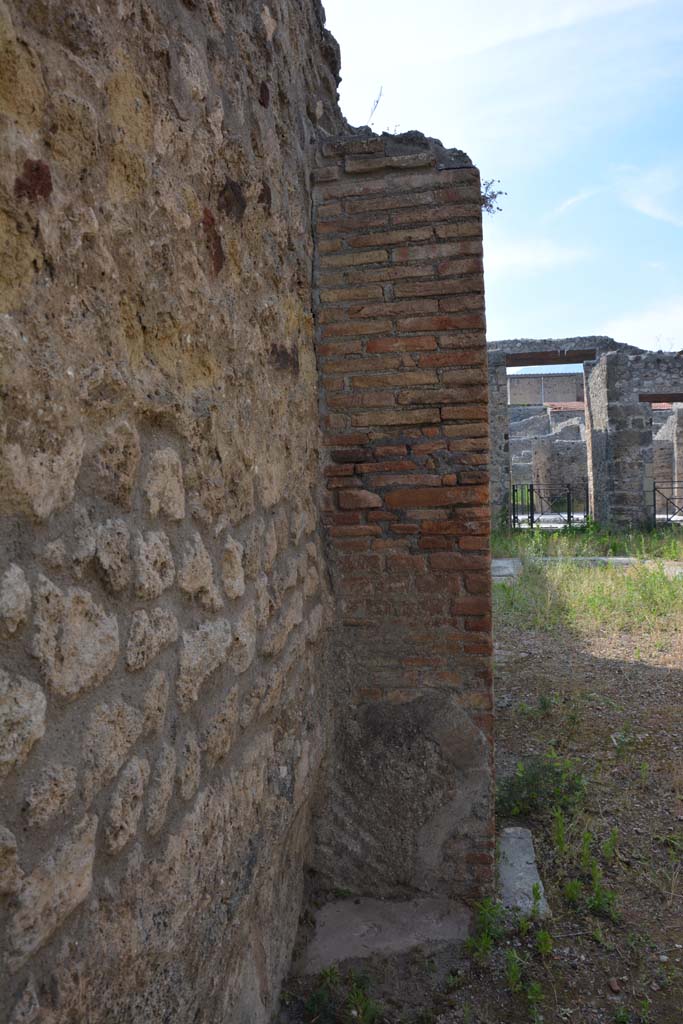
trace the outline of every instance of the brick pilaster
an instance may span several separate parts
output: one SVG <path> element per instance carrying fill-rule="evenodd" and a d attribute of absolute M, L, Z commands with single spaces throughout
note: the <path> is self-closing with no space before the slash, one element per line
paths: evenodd
<path fill-rule="evenodd" d="M 415 890 L 473 893 L 488 885 L 493 871 L 491 622 L 487 372 L 479 173 L 466 156 L 412 133 L 398 137 L 352 136 L 323 145 L 315 187 L 317 357 L 321 381 L 321 412 L 326 453 L 324 511 L 332 578 L 341 614 L 334 684 L 336 699 L 342 702 L 337 777 L 331 778 L 320 828 L 319 861 L 325 873 L 358 889 Z"/>

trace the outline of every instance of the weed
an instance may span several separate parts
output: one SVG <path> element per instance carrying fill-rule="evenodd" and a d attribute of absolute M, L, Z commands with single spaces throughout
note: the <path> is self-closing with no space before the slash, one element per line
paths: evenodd
<path fill-rule="evenodd" d="M 554 807 L 553 812 L 552 837 L 555 848 L 560 856 L 564 858 L 567 853 L 566 828 L 566 821 L 564 813 L 560 807 Z"/>
<path fill-rule="evenodd" d="M 563 897 L 568 904 L 573 907 L 577 907 L 580 901 L 582 892 L 582 885 L 579 879 L 570 879 L 565 884 L 563 888 Z"/>
<path fill-rule="evenodd" d="M 539 1011 L 539 1007 L 544 999 L 544 993 L 541 985 L 538 981 L 533 981 L 528 984 L 526 988 L 526 997 L 531 1013 L 531 1017 L 533 1024 L 543 1021 Z"/>
<path fill-rule="evenodd" d="M 603 886 L 599 873 L 594 872 L 592 890 L 588 900 L 588 908 L 594 915 L 607 918 L 613 921 L 617 921 L 618 917 L 616 902 L 616 894 Z"/>
<path fill-rule="evenodd" d="M 525 938 L 528 934 L 531 927 L 531 918 L 526 915 L 521 915 L 518 920 L 517 924 L 520 937 Z"/>
<path fill-rule="evenodd" d="M 505 974 L 508 987 L 513 994 L 520 993 L 523 989 L 523 969 L 525 962 L 514 949 L 509 949 L 506 953 L 506 963 Z"/>
<path fill-rule="evenodd" d="M 616 855 L 618 839 L 618 830 L 616 827 L 611 830 L 610 835 L 606 841 L 601 845 L 601 852 L 604 859 L 609 862 L 613 861 Z"/>
<path fill-rule="evenodd" d="M 502 815 L 519 816 L 528 816 L 547 813 L 550 808 L 571 809 L 579 803 L 585 793 L 585 780 L 570 760 L 559 757 L 553 750 L 542 756 L 535 756 L 519 762 L 515 773 L 502 781 L 498 795 L 498 810 Z"/>
<path fill-rule="evenodd" d="M 642 788 L 647 788 L 649 781 L 649 765 L 645 762 L 641 762 L 639 770 L 639 783 Z"/>
<path fill-rule="evenodd" d="M 532 907 L 530 913 L 531 920 L 537 920 L 540 912 L 540 907 L 542 896 L 542 891 L 540 883 L 535 882 L 532 886 Z"/>
<path fill-rule="evenodd" d="M 638 1008 L 639 1010 L 640 1024 L 650 1024 L 651 1019 L 650 1012 L 652 1004 L 650 999 L 646 996 L 641 1001 Z"/>
<path fill-rule="evenodd" d="M 553 938 L 547 930 L 541 929 L 536 936 L 536 950 L 543 959 L 551 956 L 553 949 Z"/>
<path fill-rule="evenodd" d="M 611 739 L 615 749 L 615 753 L 618 760 L 623 759 L 631 748 L 636 744 L 636 738 L 631 724 L 627 724 L 617 733 L 612 734 Z"/>
<path fill-rule="evenodd" d="M 466 942 L 466 949 L 477 963 L 482 964 L 487 960 L 496 942 L 502 938 L 505 932 L 504 923 L 504 911 L 501 904 L 487 897 L 476 905 L 475 932 Z"/>
<path fill-rule="evenodd" d="M 626 1007 L 619 1007 L 615 1012 L 613 1019 L 614 1024 L 630 1024 L 630 1013 Z"/>
<path fill-rule="evenodd" d="M 486 932 L 468 938 L 466 945 L 466 950 L 478 964 L 482 964 L 487 960 L 493 949 L 494 943 L 490 934 Z"/>
<path fill-rule="evenodd" d="M 379 1020 L 382 1010 L 381 1005 L 367 995 L 365 986 L 354 982 L 350 987 L 345 1003 L 346 1019 L 351 1024 L 376 1024 Z"/>
<path fill-rule="evenodd" d="M 445 989 L 448 994 L 462 988 L 466 980 L 464 973 L 461 971 L 450 972 L 446 977 L 445 982 Z"/>
<path fill-rule="evenodd" d="M 579 860 L 581 869 L 585 874 L 591 874 L 594 862 L 592 851 L 592 845 L 593 837 L 591 831 L 585 830 L 582 835 L 581 841 L 580 856 Z"/>

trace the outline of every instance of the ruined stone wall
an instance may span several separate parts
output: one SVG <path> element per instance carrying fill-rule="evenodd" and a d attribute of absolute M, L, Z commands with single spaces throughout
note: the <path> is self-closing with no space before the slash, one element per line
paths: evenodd
<path fill-rule="evenodd" d="M 652 522 L 653 446 L 652 412 L 650 404 L 638 401 L 641 394 L 683 392 L 683 355 L 667 353 L 643 353 L 633 356 L 618 351 L 603 356 L 591 367 L 586 368 L 587 411 L 586 418 L 589 473 L 593 507 L 592 513 L 598 521 L 619 526 L 646 526 Z"/>
<path fill-rule="evenodd" d="M 317 129 L 338 130 L 335 51 L 315 2 L 232 3 L 227 0 L 121 0 L 113 2 L 0 1 L 0 612 L 0 912 L 4 961 L 0 976 L 0 1020 L 18 1022 L 258 1022 L 270 1019 L 297 925 L 312 794 L 326 739 L 319 647 L 326 622 L 315 498 L 318 469 L 317 390 L 310 294 L 312 253 L 309 178 Z"/>
<path fill-rule="evenodd" d="M 478 896 L 493 879 L 491 624 L 488 483 L 487 382 L 479 174 L 465 155 L 412 133 L 400 137 L 354 135 L 325 146 L 315 192 L 318 246 L 316 270 L 321 397 L 327 454 L 325 514 L 331 571 L 340 611 L 330 677 L 340 714 L 318 821 L 315 867 L 325 882 L 363 894 L 409 897 L 417 892 Z"/>
<path fill-rule="evenodd" d="M 571 487 L 575 505 L 583 508 L 587 474 L 586 445 L 582 440 L 566 440 L 551 436 L 537 439 L 533 442 L 532 459 L 532 470 L 534 486 L 555 497 L 566 493 L 567 488 Z"/>
<path fill-rule="evenodd" d="M 583 375 L 579 373 L 531 374 L 522 373 L 508 375 L 508 401 L 510 405 L 533 405 L 554 402 L 570 402 L 583 401 Z"/>

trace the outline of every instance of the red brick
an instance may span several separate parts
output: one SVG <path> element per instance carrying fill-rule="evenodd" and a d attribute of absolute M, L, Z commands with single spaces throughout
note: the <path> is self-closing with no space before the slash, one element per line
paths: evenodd
<path fill-rule="evenodd" d="M 456 486 L 458 482 L 458 476 L 455 474 L 447 474 L 442 476 L 442 482 L 444 486 Z"/>
<path fill-rule="evenodd" d="M 491 608 L 491 604 L 490 599 L 486 596 L 464 596 L 457 599 L 453 602 L 453 612 L 457 615 L 485 615 L 489 613 Z M 445 557 L 438 555 L 433 555 L 429 557 L 431 562 L 440 557 Z"/>
<path fill-rule="evenodd" d="M 416 471 L 420 468 L 414 462 L 407 460 L 364 462 L 355 464 L 355 470 L 358 474 L 373 473 L 392 473 L 406 471 Z"/>
<path fill-rule="evenodd" d="M 419 548 L 426 551 L 446 551 L 451 550 L 452 544 L 453 542 L 444 537 L 436 536 L 428 536 L 426 537 L 421 537 L 418 543 Z"/>
<path fill-rule="evenodd" d="M 428 351 L 436 349 L 437 345 L 436 341 L 434 337 L 419 337 L 409 338 L 403 337 L 399 338 L 387 337 L 389 338 L 372 339 L 367 342 L 367 349 L 368 353 L 377 353 L 394 351 L 407 352 Z"/>
<path fill-rule="evenodd" d="M 363 342 L 358 340 L 338 340 L 334 341 L 317 344 L 316 348 L 318 356 L 338 356 L 354 354 L 360 355 L 363 351 Z"/>
<path fill-rule="evenodd" d="M 367 513 L 367 522 L 395 522 L 397 517 L 394 515 L 385 511 L 379 510 L 372 510 Z"/>
<path fill-rule="evenodd" d="M 436 372 L 432 370 L 403 370 L 392 374 L 367 374 L 351 377 L 351 386 L 355 388 L 380 388 L 385 387 L 390 388 L 397 387 L 402 388 L 412 384 L 438 384 L 438 378 Z"/>
<path fill-rule="evenodd" d="M 470 594 L 488 594 L 490 590 L 490 582 L 488 577 L 484 575 L 469 574 L 465 576 L 465 587 Z"/>
<path fill-rule="evenodd" d="M 480 366 L 484 367 L 485 361 L 485 354 L 481 347 L 475 348 L 444 352 L 432 352 L 418 357 L 418 364 L 425 367 Z M 446 383 L 450 383 L 445 374 L 442 379 Z M 457 382 L 458 370 L 453 375 Z"/>
<path fill-rule="evenodd" d="M 386 333 L 391 329 L 392 324 L 390 320 L 364 320 L 362 321 L 346 322 L 329 324 L 321 328 L 323 338 L 353 335 L 364 335 Z"/>
<path fill-rule="evenodd" d="M 353 476 L 355 471 L 353 463 L 337 465 L 328 465 L 324 467 L 323 472 L 324 476 L 328 477 L 331 476 Z"/>
<path fill-rule="evenodd" d="M 431 422 L 439 421 L 439 409 L 403 409 L 401 410 L 379 410 L 375 412 L 365 412 L 354 414 L 351 418 L 354 426 L 369 426 L 398 425 Z"/>
<path fill-rule="evenodd" d="M 398 402 L 402 405 L 446 405 L 457 402 L 470 402 L 477 401 L 486 402 L 488 395 L 486 389 L 473 386 L 462 388 L 455 387 L 449 388 L 436 388 L 410 389 L 402 390 L 398 395 Z"/>
<path fill-rule="evenodd" d="M 329 534 L 333 537 L 347 537 L 370 536 L 380 536 L 382 531 L 378 525 L 366 525 L 342 526 L 334 526 L 329 528 Z"/>
<path fill-rule="evenodd" d="M 386 506 L 390 508 L 435 507 L 460 504 L 460 488 L 428 487 L 430 488 L 408 488 L 387 492 L 384 497 Z"/>
<path fill-rule="evenodd" d="M 480 313 L 467 313 L 460 314 L 418 317 L 399 319 L 397 323 L 397 329 L 402 332 L 425 331 L 445 331 L 461 329 L 485 329 L 485 316 Z"/>
<path fill-rule="evenodd" d="M 435 231 L 438 238 L 444 239 L 477 237 L 480 233 L 481 229 L 479 218 L 474 218 L 453 223 L 437 225 Z"/>
<path fill-rule="evenodd" d="M 327 447 L 344 446 L 355 446 L 365 444 L 369 438 L 368 432 L 356 432 L 352 433 L 339 435 L 330 435 L 324 438 L 322 444 Z"/>
<path fill-rule="evenodd" d="M 347 526 L 361 523 L 361 516 L 359 512 L 332 512 L 323 514 L 323 521 L 327 524 L 333 526 Z"/>
<path fill-rule="evenodd" d="M 419 533 L 419 528 L 416 524 L 402 523 L 397 523 L 391 527 L 391 533 L 399 535 L 415 535 Z"/>
<path fill-rule="evenodd" d="M 483 314 L 485 306 L 483 294 L 474 294 L 469 292 L 466 294 L 458 294 L 440 298 L 438 303 L 439 311 L 451 313 L 463 313 L 467 311 L 478 311 Z"/>
<path fill-rule="evenodd" d="M 393 210 L 404 207 L 410 207 L 418 205 L 431 205 L 435 200 L 435 193 L 432 190 L 404 195 L 391 194 L 387 195 L 361 197 L 356 199 L 349 199 L 345 204 L 347 210 L 351 213 L 379 210 Z"/>
<path fill-rule="evenodd" d="M 322 374 L 324 378 L 329 374 L 367 372 L 373 370 L 398 369 L 401 365 L 401 355 L 373 355 L 373 358 L 339 359 L 325 359 L 322 364 Z"/>
<path fill-rule="evenodd" d="M 391 222 L 396 225 L 407 225 L 442 222 L 456 218 L 472 218 L 480 215 L 480 205 L 471 203 L 471 194 L 469 204 L 460 204 L 436 205 L 418 209 L 409 209 L 392 213 Z"/>
<path fill-rule="evenodd" d="M 374 487 L 407 485 L 405 486 L 441 486 L 441 476 L 437 474 L 427 474 L 415 472 L 410 474 L 387 474 L 374 476 L 370 476 L 368 480 L 369 485 Z"/>
<path fill-rule="evenodd" d="M 378 232 L 356 236 L 349 239 L 349 245 L 354 248 L 384 247 L 404 244 L 411 241 L 426 241 L 433 238 L 433 230 L 430 226 L 421 228 L 403 229 L 394 231 Z"/>
<path fill-rule="evenodd" d="M 488 411 L 486 403 L 479 405 L 466 405 L 446 406 L 441 408 L 441 416 L 443 420 L 488 420 Z"/>
<path fill-rule="evenodd" d="M 383 249 L 377 249 L 360 253 L 358 252 L 345 252 L 321 256 L 320 263 L 322 267 L 356 266 L 366 264 L 376 264 L 388 262 L 389 254 L 387 250 Z M 337 249 L 342 244 L 338 241 L 336 241 Z"/>
<path fill-rule="evenodd" d="M 471 471 L 461 471 L 459 474 L 459 482 L 465 484 L 469 484 L 488 483 L 488 475 L 486 472 L 478 471 Z"/>
<path fill-rule="evenodd" d="M 343 448 L 330 452 L 330 459 L 335 463 L 353 463 L 363 458 L 366 452 L 365 448 L 356 448 L 350 447 L 346 449 Z"/>
<path fill-rule="evenodd" d="M 390 572 L 401 573 L 421 573 L 425 571 L 425 557 L 421 555 L 398 554 L 394 555 L 389 554 L 387 557 L 387 568 Z"/>
<path fill-rule="evenodd" d="M 317 236 L 325 234 L 347 234 L 360 230 L 367 230 L 389 226 L 388 214 L 378 213 L 365 213 L 355 216 L 346 214 L 330 220 L 325 220 L 317 224 Z"/>
<path fill-rule="evenodd" d="M 321 303 L 356 302 L 360 300 L 377 299 L 383 299 L 383 290 L 381 284 L 376 284 L 329 290 L 321 290 L 320 295 Z"/>
<path fill-rule="evenodd" d="M 425 280 L 411 281 L 394 285 L 394 294 L 399 297 L 418 296 L 450 296 L 454 294 L 471 293 L 478 293 L 483 292 L 483 278 L 479 275 L 472 275 L 463 278 L 446 280 L 442 279 L 426 281 Z"/>
<path fill-rule="evenodd" d="M 341 508 L 350 509 L 362 509 L 377 508 L 382 506 L 382 500 L 380 496 L 367 490 L 357 489 L 346 490 L 339 494 L 339 504 Z"/>
<path fill-rule="evenodd" d="M 489 543 L 486 535 L 478 535 L 474 536 L 461 536 L 459 543 L 460 550 L 479 551 L 487 552 L 489 549 Z"/>

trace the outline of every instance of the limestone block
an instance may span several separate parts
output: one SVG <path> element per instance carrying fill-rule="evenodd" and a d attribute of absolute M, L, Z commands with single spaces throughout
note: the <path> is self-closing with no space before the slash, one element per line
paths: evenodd
<path fill-rule="evenodd" d="M 307 519 L 307 515 L 301 502 L 297 502 L 291 515 L 290 526 L 290 535 L 294 545 L 298 545 L 302 539 L 306 531 Z"/>
<path fill-rule="evenodd" d="M 274 604 L 268 586 L 268 580 L 266 575 L 262 573 L 257 578 L 255 587 L 256 597 L 256 619 L 258 627 L 262 629 L 266 626 L 274 609 Z"/>
<path fill-rule="evenodd" d="M 298 578 L 298 563 L 296 558 L 291 555 L 279 561 L 270 581 L 271 589 L 276 609 L 280 607 L 287 592 L 296 586 Z"/>
<path fill-rule="evenodd" d="M 46 544 L 42 552 L 42 561 L 50 568 L 55 569 L 62 568 L 66 564 L 67 556 L 66 545 L 61 538 Z"/>
<path fill-rule="evenodd" d="M 97 533 L 88 511 L 85 507 L 80 505 L 75 508 L 72 535 L 74 543 L 73 552 L 74 565 L 77 575 L 81 576 L 83 568 L 95 555 L 97 543 Z"/>
<path fill-rule="evenodd" d="M 189 732 L 185 738 L 182 748 L 177 774 L 180 793 L 184 801 L 192 798 L 196 792 L 199 784 L 201 771 L 201 753 L 195 733 Z"/>
<path fill-rule="evenodd" d="M 0 896 L 12 894 L 17 891 L 23 874 L 19 866 L 18 859 L 16 838 L 10 830 L 0 825 Z"/>
<path fill-rule="evenodd" d="M 129 671 L 135 671 L 143 668 L 158 655 L 162 648 L 178 639 L 178 626 L 177 619 L 170 611 L 157 607 L 148 612 L 144 610 L 139 610 L 133 613 L 126 651 L 126 666 Z"/>
<path fill-rule="evenodd" d="M 15 1005 L 11 1016 L 9 1020 L 9 1024 L 50 1024 L 51 1018 L 42 1013 L 40 1006 L 35 984 L 34 979 L 29 979 L 18 1001 Z"/>
<path fill-rule="evenodd" d="M 260 570 L 261 556 L 261 547 L 263 543 L 264 531 L 264 525 L 262 519 L 257 519 L 251 526 L 246 536 L 244 544 L 244 571 L 246 579 L 253 580 L 258 576 Z"/>
<path fill-rule="evenodd" d="M 164 515 L 173 520 L 182 520 L 185 515 L 185 495 L 181 463 L 177 452 L 171 448 L 162 448 L 153 453 L 144 487 L 152 516 Z"/>
<path fill-rule="evenodd" d="M 246 671 L 250 666 L 254 658 L 256 646 L 256 612 L 254 604 L 250 604 L 240 616 L 234 628 L 233 635 L 233 643 L 229 660 L 230 667 L 235 673 L 240 674 Z"/>
<path fill-rule="evenodd" d="M 100 704 L 95 708 L 90 717 L 83 741 L 83 796 L 88 803 L 99 789 L 114 778 L 123 764 L 131 748 L 142 733 L 144 721 L 143 713 L 122 701 L 116 701 L 109 704 Z"/>
<path fill-rule="evenodd" d="M 14 633 L 21 624 L 26 621 L 30 609 L 31 597 L 31 591 L 22 568 L 13 563 L 9 567 L 0 580 L 0 618 L 9 633 Z"/>
<path fill-rule="evenodd" d="M 207 728 L 203 745 L 205 750 L 209 767 L 213 768 L 228 752 L 234 740 L 239 719 L 239 706 L 237 690 L 233 689 Z"/>
<path fill-rule="evenodd" d="M 148 794 L 146 821 L 146 829 L 150 835 L 157 835 L 163 826 L 166 816 L 168 805 L 173 792 L 176 768 L 176 755 L 174 750 L 169 744 L 164 744 L 158 757 L 153 772 Z"/>
<path fill-rule="evenodd" d="M 243 561 L 244 550 L 241 544 L 233 538 L 229 537 L 226 541 L 223 553 L 221 570 L 224 589 L 229 598 L 234 599 L 243 595 L 245 590 L 245 583 Z"/>
<path fill-rule="evenodd" d="M 51 514 L 64 508 L 73 500 L 75 484 L 82 460 L 84 442 L 82 432 L 77 429 L 61 440 L 56 440 L 51 448 L 28 445 L 24 449 L 19 443 L 4 443 L 0 445 L 0 512 L 5 514 L 30 513 L 42 520 L 47 519 Z"/>
<path fill-rule="evenodd" d="M 204 606 L 214 611 L 222 607 L 223 602 L 214 581 L 213 566 L 209 555 L 199 533 L 195 533 L 193 539 L 185 544 L 181 568 L 178 573 L 178 584 L 184 592 L 194 597 L 198 597 Z"/>
<path fill-rule="evenodd" d="M 212 622 L 205 622 L 193 631 L 183 632 L 183 645 L 180 656 L 180 669 L 176 687 L 177 694 L 180 705 L 185 710 L 197 699 L 200 687 L 207 677 L 228 659 L 232 638 L 232 630 L 228 620 L 219 620 Z"/>
<path fill-rule="evenodd" d="M 303 621 L 303 596 L 301 592 L 296 592 L 291 598 L 281 614 L 271 624 L 264 639 L 263 648 L 263 654 L 271 656 L 276 655 L 283 649 L 292 630 Z"/>
<path fill-rule="evenodd" d="M 123 770 L 116 785 L 106 820 L 104 836 L 108 850 L 112 853 L 118 853 L 134 836 L 143 807 L 144 792 L 150 773 L 149 763 L 145 758 L 133 757 Z"/>
<path fill-rule="evenodd" d="M 77 781 L 77 773 L 75 768 L 64 766 L 60 764 L 54 764 L 44 769 L 36 782 L 29 791 L 26 801 L 26 810 L 28 821 L 32 826 L 43 827 L 58 814 L 63 813 L 76 789 Z"/>
<path fill-rule="evenodd" d="M 138 431 L 126 420 L 112 426 L 107 430 L 104 440 L 95 457 L 96 488 L 101 495 L 127 509 L 131 508 L 131 499 L 135 484 L 140 460 L 140 445 Z"/>
<path fill-rule="evenodd" d="M 315 643 L 319 638 L 321 634 L 323 625 L 323 608 L 320 603 L 314 607 L 309 616 L 306 627 L 306 638 L 308 643 Z"/>
<path fill-rule="evenodd" d="M 34 743 L 44 735 L 45 727 L 46 698 L 40 686 L 20 676 L 13 677 L 0 668 L 0 777 L 4 776 L 25 761 Z"/>
<path fill-rule="evenodd" d="M 120 519 L 111 519 L 100 525 L 97 530 L 96 539 L 96 555 L 98 567 L 108 587 L 115 592 L 122 590 L 128 585 L 131 575 L 130 540 L 130 534 L 125 522 Z"/>
<path fill-rule="evenodd" d="M 274 521 L 270 519 L 265 529 L 262 556 L 262 565 L 263 569 L 266 573 L 271 570 L 278 552 L 278 542 L 276 529 Z"/>
<path fill-rule="evenodd" d="M 175 569 L 169 540 L 164 532 L 147 532 L 144 536 L 139 532 L 135 539 L 136 569 L 136 591 L 138 596 L 143 599 L 152 600 L 156 599 L 173 583 L 175 576 Z"/>
<path fill-rule="evenodd" d="M 97 816 L 89 815 L 81 820 L 71 833 L 23 882 L 17 897 L 17 908 L 11 920 L 9 929 L 10 945 L 13 955 L 9 962 L 10 970 L 15 971 L 38 949 L 47 941 L 54 932 L 87 896 L 92 886 L 92 872 L 95 853 L 95 837 L 98 821 Z"/>
<path fill-rule="evenodd" d="M 87 591 L 73 588 L 63 593 L 45 577 L 41 576 L 35 589 L 36 611 L 36 632 L 33 643 L 33 653 L 39 659 L 47 681 L 54 692 L 67 700 L 74 699 L 82 692 L 99 684 L 112 672 L 117 659 L 119 648 L 118 622 L 114 616 L 108 616 L 102 608 L 95 603 Z"/>
<path fill-rule="evenodd" d="M 309 598 L 315 595 L 319 589 L 320 585 L 320 579 L 318 571 L 315 566 L 309 566 L 304 583 L 304 597 Z"/>
<path fill-rule="evenodd" d="M 161 728 L 165 715 L 169 692 L 169 683 L 166 675 L 158 670 L 153 677 L 143 703 L 143 732 L 146 734 L 158 732 Z"/>

